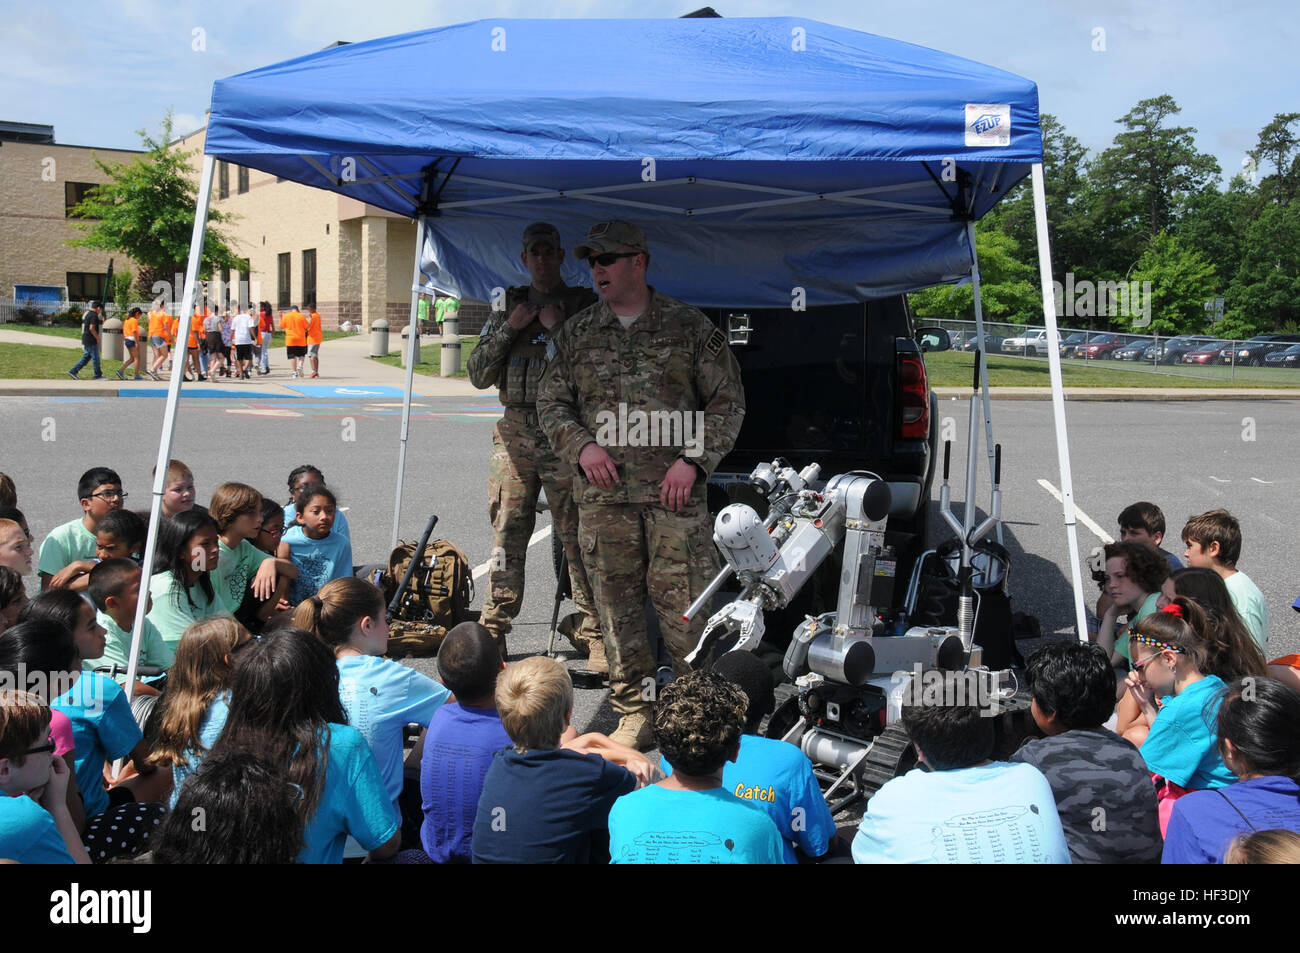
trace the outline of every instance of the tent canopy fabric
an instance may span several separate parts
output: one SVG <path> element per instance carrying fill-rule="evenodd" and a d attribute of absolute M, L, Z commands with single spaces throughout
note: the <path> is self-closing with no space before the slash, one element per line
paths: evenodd
<path fill-rule="evenodd" d="M 494 288 L 519 280 L 518 243 L 523 224 L 551 220 L 572 248 L 595 220 L 625 217 L 646 229 L 656 287 L 700 306 L 789 307 L 793 286 L 803 287 L 808 306 L 860 300 L 969 278 L 971 261 L 964 222 L 981 217 L 1041 159 L 1037 87 L 1029 80 L 969 60 L 804 18 L 629 20 L 485 20 L 332 48 L 216 82 L 204 152 L 297 182 L 338 192 L 404 216 L 429 215 L 422 266 L 431 287 L 488 301 Z M 588 283 L 586 267 L 570 261 L 564 274 L 571 283 Z"/>

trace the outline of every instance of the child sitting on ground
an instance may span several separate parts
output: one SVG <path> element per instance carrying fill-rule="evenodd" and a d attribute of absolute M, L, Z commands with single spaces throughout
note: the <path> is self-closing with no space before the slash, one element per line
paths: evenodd
<path fill-rule="evenodd" d="M 991 761 L 995 744 L 995 719 L 975 703 L 980 693 L 969 681 L 978 675 L 930 670 L 915 676 L 903 695 L 901 723 L 916 750 L 920 766 L 887 782 L 871 799 L 851 848 L 855 863 L 1070 863 L 1070 858 L 1052 790 L 1041 772 L 1029 765 Z"/>
<path fill-rule="evenodd" d="M 67 791 L 70 775 L 64 760 L 54 754 L 55 744 L 51 734 L 51 710 L 39 697 L 24 691 L 0 690 L 0 858 L 23 864 L 90 864 L 89 859 L 67 806 Z"/>
<path fill-rule="evenodd" d="M 290 588 L 290 601 L 296 605 L 315 594 L 330 580 L 353 576 L 351 540 L 332 529 L 338 508 L 335 495 L 322 484 L 311 484 L 298 497 L 296 523 L 284 533 L 277 551 L 278 558 L 292 561 L 299 571 Z"/>
<path fill-rule="evenodd" d="M 100 467 L 83 472 L 78 484 L 78 495 L 83 513 L 81 517 L 55 527 L 41 545 L 38 568 L 42 589 L 67 587 L 79 577 L 89 572 L 92 567 L 96 549 L 96 533 L 99 523 L 109 512 L 121 508 L 125 499 L 120 476 L 111 469 Z M 86 581 L 82 580 L 78 588 L 84 588 Z"/>
<path fill-rule="evenodd" d="M 629 771 L 595 754 L 584 754 L 561 747 L 572 712 L 573 686 L 567 671 L 558 661 L 545 657 L 531 657 L 509 666 L 496 682 L 496 702 L 503 726 L 515 745 L 497 752 L 484 780 L 472 836 L 472 854 L 474 863 L 600 863 L 608 860 L 608 816 L 615 799 L 634 790 L 638 779 Z"/>
<path fill-rule="evenodd" d="M 238 483 L 222 483 L 213 494 L 208 509 L 218 529 L 219 560 L 212 574 L 212 583 L 227 611 L 235 613 L 241 609 L 250 591 L 257 603 L 255 615 L 264 623 L 288 594 L 290 583 L 298 574 L 297 567 L 289 560 L 265 555 L 252 541 L 261 531 L 263 500 L 261 494 L 250 486 Z"/>
<path fill-rule="evenodd" d="M 96 623 L 106 630 L 105 649 L 99 658 L 83 660 L 83 668 L 90 670 L 107 666 L 120 666 L 121 672 L 111 676 L 124 687 L 132 639 L 132 634 L 141 588 L 142 570 L 132 559 L 112 558 L 100 562 L 89 574 L 88 593 L 97 610 Z M 174 654 L 147 616 L 144 620 L 137 665 L 167 670 L 174 660 Z M 159 690 L 147 684 L 156 674 L 137 682 L 134 694 L 159 694 Z"/>
<path fill-rule="evenodd" d="M 1164 847 L 1163 863 L 1221 863 L 1236 835 L 1282 829 L 1300 833 L 1300 709 L 1300 694 L 1273 679 L 1246 677 L 1229 685 L 1217 713 L 1218 748 L 1226 765 L 1240 778 L 1235 784 L 1212 791 L 1192 791 L 1174 804 Z"/>
<path fill-rule="evenodd" d="M 1182 564 L 1176 555 L 1165 550 L 1161 546 L 1166 529 L 1164 514 L 1156 504 L 1143 501 L 1131 504 L 1123 509 L 1117 518 L 1120 542 L 1134 542 L 1150 546 L 1167 560 L 1170 572 L 1181 568 Z M 1111 604 L 1111 598 L 1103 583 L 1103 590 L 1097 602 L 1096 613 L 1097 619 L 1101 621 Z"/>
<path fill-rule="evenodd" d="M 1134 744 L 1102 727 L 1115 709 L 1114 676 L 1102 649 L 1072 641 L 1048 644 L 1030 656 L 1026 671 L 1032 696 L 1031 714 L 1045 738 L 1030 741 L 1012 755 L 1010 761 L 1032 765 L 1044 774 L 1052 790 L 1073 863 L 1154 863 L 1159 861 L 1161 845 L 1155 792 L 1145 763 Z"/>
<path fill-rule="evenodd" d="M 179 643 L 175 661 L 169 674 L 167 690 L 156 712 L 157 733 L 152 746 L 151 762 L 163 768 L 170 766 L 173 780 L 172 805 L 174 809 L 183 786 L 218 739 L 226 721 L 230 699 L 229 686 L 235 660 L 252 642 L 252 636 L 229 616 L 218 616 L 190 625 Z"/>
<path fill-rule="evenodd" d="M 609 816 L 611 858 L 614 863 L 670 863 L 781 864 L 785 860 L 780 828 L 755 802 L 738 798 L 723 785 L 724 764 L 737 761 L 748 703 L 744 693 L 720 674 L 706 669 L 681 676 L 661 691 L 654 712 L 654 741 L 675 771 L 664 780 L 617 800 Z"/>
<path fill-rule="evenodd" d="M 31 573 L 33 550 L 26 531 L 22 525 L 16 521 L 0 517 L 0 567 L 6 567 L 13 570 L 21 577 Z"/>
<path fill-rule="evenodd" d="M 96 534 L 96 558 L 100 561 L 113 558 L 130 558 L 139 565 L 146 542 L 147 528 L 144 520 L 136 512 L 125 509 L 118 509 L 108 514 L 99 524 Z"/>
<path fill-rule="evenodd" d="M 414 836 L 423 818 L 419 808 L 418 786 L 413 782 L 407 798 L 403 798 L 404 776 L 403 764 L 404 728 L 411 723 L 426 725 L 451 693 L 446 688 L 412 668 L 385 658 L 389 634 L 382 591 L 365 580 L 352 576 L 328 581 L 317 594 L 301 602 L 294 611 L 292 624 L 314 634 L 334 653 L 340 676 L 339 693 L 350 724 L 358 728 L 369 744 L 396 810 L 401 814 L 404 801 L 409 808 L 402 820 Z M 413 751 L 412 765 L 419 764 L 419 751 Z"/>
<path fill-rule="evenodd" d="M 439 707 L 428 724 L 421 757 L 420 784 L 424 818 L 420 835 L 424 852 L 434 863 L 470 863 L 473 826 L 484 779 L 497 751 L 512 745 L 495 706 L 495 689 L 498 676 L 505 667 L 489 631 L 477 622 L 463 622 L 449 630 L 437 654 L 438 673 L 444 685 L 456 698 Z"/>
<path fill-rule="evenodd" d="M 220 554 L 217 525 L 210 515 L 202 508 L 192 508 L 164 522 L 160 530 L 149 588 L 152 604 L 148 617 L 173 651 L 190 624 L 224 611 L 224 604 L 217 594 L 211 578 L 212 572 L 217 567 Z"/>
<path fill-rule="evenodd" d="M 712 669 L 741 690 L 747 698 L 745 726 L 737 759 L 725 763 L 722 776 L 722 789 L 763 809 L 782 832 L 785 863 L 797 863 L 796 847 L 808 858 L 820 858 L 827 854 L 831 841 L 836 835 L 836 827 L 809 760 L 797 746 L 779 740 L 760 737 L 758 731 L 761 720 L 773 710 L 775 702 L 770 670 L 758 656 L 746 651 L 723 653 Z M 661 760 L 661 768 L 670 776 L 674 770 L 666 754 Z"/>
<path fill-rule="evenodd" d="M 314 484 L 327 484 L 323 474 L 319 469 L 311 465 L 302 465 L 293 469 L 289 474 L 287 483 L 291 499 L 283 508 L 285 526 L 292 526 L 296 522 L 297 504 L 303 490 L 308 486 Z M 350 529 L 346 512 L 340 509 L 336 514 L 333 530 L 350 539 Z"/>
<path fill-rule="evenodd" d="M 1250 577 L 1235 568 L 1241 554 L 1242 538 L 1239 521 L 1226 510 L 1216 509 L 1190 518 L 1182 530 L 1182 538 L 1187 547 L 1185 557 L 1189 566 L 1211 568 L 1224 580 L 1236 609 L 1262 652 L 1268 653 L 1269 618 L 1266 600 Z"/>
<path fill-rule="evenodd" d="M 183 512 L 187 512 L 194 507 L 195 497 L 195 481 L 192 472 L 188 466 L 179 460 L 173 459 L 169 461 L 165 477 L 161 508 L 162 515 L 167 518 L 171 518 Z M 156 466 L 151 472 L 151 477 L 156 477 Z"/>
<path fill-rule="evenodd" d="M 1138 745 L 1149 770 L 1166 782 L 1157 790 L 1163 833 L 1175 800 L 1188 791 L 1223 788 L 1237 779 L 1220 757 L 1214 725 L 1225 683 L 1215 675 L 1204 674 L 1206 617 L 1194 601 L 1178 596 L 1163 609 L 1139 622 L 1130 640 L 1135 666 L 1128 679 L 1128 688 L 1141 714 L 1124 736 Z"/>

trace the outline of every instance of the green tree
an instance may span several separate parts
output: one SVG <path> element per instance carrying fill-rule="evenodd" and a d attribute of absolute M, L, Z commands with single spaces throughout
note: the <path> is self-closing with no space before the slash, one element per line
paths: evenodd
<path fill-rule="evenodd" d="M 1275 118 L 1260 131 L 1256 148 L 1249 155 L 1259 165 L 1272 164 L 1274 175 L 1265 176 L 1260 184 L 1261 192 L 1272 200 L 1283 204 L 1295 198 L 1300 188 L 1300 161 L 1295 157 L 1300 149 L 1300 140 L 1294 127 L 1300 123 L 1300 113 L 1275 114 Z M 1259 174 L 1263 175 L 1264 169 L 1258 169 Z"/>
<path fill-rule="evenodd" d="M 1183 246 L 1196 250 L 1214 266 L 1219 285 L 1218 294 L 1223 295 L 1240 266 L 1243 258 L 1243 239 L 1250 222 L 1257 214 L 1260 204 L 1259 194 L 1243 176 L 1235 176 L 1224 193 L 1211 187 L 1189 197 L 1178 234 Z"/>
<path fill-rule="evenodd" d="M 1222 172 L 1214 156 L 1198 152 L 1193 138 L 1196 128 L 1168 126 L 1167 121 L 1182 112 L 1173 97 L 1165 95 L 1143 100 L 1117 121 L 1126 128 L 1116 136 L 1113 145 L 1101 153 L 1088 169 L 1089 256 L 1100 272 L 1123 274 L 1153 239 L 1163 231 L 1176 228 L 1188 197 L 1213 186 Z"/>
<path fill-rule="evenodd" d="M 1041 315 L 1041 303 L 1035 269 L 1026 263 L 1016 241 L 1000 229 L 976 226 L 976 242 L 981 271 L 981 300 L 985 319 L 1024 323 L 1035 314 Z M 972 284 L 940 285 L 912 293 L 909 297 L 912 310 L 918 316 L 974 318 L 974 300 Z"/>
<path fill-rule="evenodd" d="M 163 121 L 161 135 L 155 139 L 145 130 L 138 130 L 146 153 L 125 163 L 106 163 L 96 158 L 95 163 L 111 180 L 90 190 L 86 198 L 75 207 L 72 214 L 89 220 L 76 224 L 85 234 L 68 244 L 124 253 L 138 263 L 137 292 L 141 297 L 152 297 L 154 282 L 174 282 L 174 275 L 186 271 L 198 192 L 187 153 L 171 145 L 172 119 L 170 111 Z M 231 250 L 217 226 L 232 219 L 229 215 L 211 209 L 201 263 L 201 277 L 210 277 L 214 269 L 238 268 L 240 260 Z M 182 289 L 174 289 L 173 296 L 179 297 Z"/>
<path fill-rule="evenodd" d="M 1300 197 L 1285 204 L 1267 203 L 1247 227 L 1243 238 L 1241 264 L 1228 290 L 1225 303 L 1228 320 L 1247 334 L 1277 331 L 1300 321 Z"/>
<path fill-rule="evenodd" d="M 1121 316 L 1115 319 L 1116 323 L 1144 333 L 1175 334 L 1200 333 L 1208 322 L 1204 304 L 1213 297 L 1217 283 L 1213 266 L 1195 250 L 1188 247 L 1172 234 L 1161 232 L 1149 244 L 1134 267 L 1131 278 L 1143 288 L 1150 282 L 1149 314 Z M 1150 324 L 1144 323 L 1149 315 Z"/>

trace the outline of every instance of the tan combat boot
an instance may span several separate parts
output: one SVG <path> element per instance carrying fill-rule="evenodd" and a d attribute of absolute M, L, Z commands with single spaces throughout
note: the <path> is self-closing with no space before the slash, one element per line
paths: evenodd
<path fill-rule="evenodd" d="M 606 658 L 603 639 L 591 639 L 588 645 L 589 650 L 587 664 L 587 670 L 597 674 L 608 675 L 609 671 L 608 663 Z"/>
<path fill-rule="evenodd" d="M 612 741 L 640 751 L 648 750 L 654 747 L 653 727 L 648 709 L 634 712 L 623 715 L 616 730 L 609 736 Z"/>

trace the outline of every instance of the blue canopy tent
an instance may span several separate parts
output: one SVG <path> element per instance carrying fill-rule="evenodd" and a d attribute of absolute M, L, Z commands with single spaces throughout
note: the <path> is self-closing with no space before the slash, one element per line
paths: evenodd
<path fill-rule="evenodd" d="M 859 301 L 939 284 L 974 280 L 981 333 L 973 223 L 1028 174 L 1033 176 L 1046 326 L 1056 335 L 1042 185 L 1037 87 L 1025 78 L 951 55 L 809 19 L 485 20 L 336 47 L 219 81 L 214 85 L 194 238 L 181 315 L 189 320 L 214 160 L 224 160 L 348 196 L 418 220 L 410 321 L 415 328 L 417 292 L 432 289 L 485 300 L 518 273 L 517 244 L 522 225 L 542 218 L 575 239 L 601 218 L 628 218 L 645 229 L 650 243 L 655 287 L 699 306 L 791 307 L 797 287 L 809 306 Z M 1086 634 L 1057 347 L 1050 349 L 1063 496 L 1080 634 Z M 400 514 L 413 368 L 409 360 L 393 534 Z M 173 370 L 160 463 L 167 459 L 181 372 Z M 590 275 L 570 260 L 563 275 L 569 283 L 586 283 Z M 991 461 L 992 438 L 985 381 L 984 412 Z"/>

